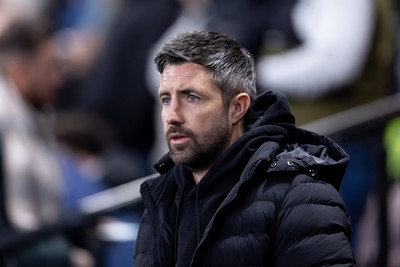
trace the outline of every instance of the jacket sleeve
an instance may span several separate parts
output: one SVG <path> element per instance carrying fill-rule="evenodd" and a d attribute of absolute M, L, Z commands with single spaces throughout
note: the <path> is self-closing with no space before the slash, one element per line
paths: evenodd
<path fill-rule="evenodd" d="M 295 178 L 290 189 L 284 197 L 277 210 L 277 219 L 275 240 L 276 266 L 281 267 L 294 266 L 298 267 L 319 266 L 355 266 L 355 262 L 351 246 L 351 225 L 346 207 L 339 193 L 329 184 L 317 181 L 307 176 L 299 176 Z"/>

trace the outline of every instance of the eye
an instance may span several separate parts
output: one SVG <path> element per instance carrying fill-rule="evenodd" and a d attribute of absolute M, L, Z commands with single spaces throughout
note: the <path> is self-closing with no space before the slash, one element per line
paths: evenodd
<path fill-rule="evenodd" d="M 165 97 L 160 98 L 160 102 L 164 105 L 166 105 L 170 104 L 171 100 L 171 98 L 169 97 L 163 96 Z"/>
<path fill-rule="evenodd" d="M 195 102 L 200 98 L 194 95 L 188 95 L 188 100 L 191 102 Z"/>

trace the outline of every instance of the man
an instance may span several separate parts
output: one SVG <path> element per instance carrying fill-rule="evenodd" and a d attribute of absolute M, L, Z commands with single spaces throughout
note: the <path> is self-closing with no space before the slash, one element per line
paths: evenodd
<path fill-rule="evenodd" d="M 144 183 L 140 189 L 146 209 L 138 235 L 135 256 L 135 266 L 176 266 L 180 267 L 195 266 L 297 266 L 356 266 L 350 244 L 351 227 L 347 211 L 337 190 L 349 159 L 348 155 L 330 139 L 295 127 L 286 98 L 281 93 L 269 92 L 256 96 L 254 61 L 249 52 L 228 36 L 213 32 L 183 33 L 166 43 L 156 57 L 155 62 L 161 75 L 159 90 L 165 136 L 170 151 L 154 166 L 161 175 Z"/>
<path fill-rule="evenodd" d="M 51 127 L 52 115 L 49 108 L 53 102 L 57 90 L 63 82 L 63 76 L 56 59 L 53 32 L 47 23 L 36 20 L 12 19 L 0 35 L 0 136 L 2 143 L 3 185 L 4 195 L 0 204 L 4 210 L 4 218 L 0 218 L 0 227 L 3 234 L 27 232 L 40 229 L 46 225 L 60 222 L 62 218 L 64 179 L 57 152 Z M 37 266 L 92 266 L 92 258 L 86 250 L 80 249 L 72 249 L 65 238 L 55 237 L 49 237 L 29 246 L 24 247 L 13 255 L 9 257 L 1 257 L 1 266 L 16 266 L 20 267 Z"/>
<path fill-rule="evenodd" d="M 46 110 L 51 103 L 56 89 L 61 85 L 62 77 L 58 69 L 53 56 L 53 45 L 51 41 L 51 33 L 47 26 L 40 26 L 24 21 L 10 23 L 7 30 L 0 35 L 0 63 L 1 67 L 0 92 L 0 127 L 4 142 L 6 173 L 7 178 L 6 185 L 6 196 L 8 207 L 8 215 L 11 223 L 16 229 L 31 230 L 37 229 L 43 223 L 55 222 L 59 215 L 59 207 L 54 205 L 55 196 L 60 196 L 61 184 L 59 166 L 54 156 L 54 152 L 49 145 L 52 141 Z M 32 195 L 36 190 L 44 190 L 39 187 L 44 181 L 48 190 L 40 193 L 40 197 Z"/>

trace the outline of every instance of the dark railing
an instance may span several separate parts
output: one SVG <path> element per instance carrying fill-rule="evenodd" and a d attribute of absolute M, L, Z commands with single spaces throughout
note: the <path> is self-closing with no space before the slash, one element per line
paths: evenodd
<path fill-rule="evenodd" d="M 86 223 L 96 217 L 118 209 L 132 205 L 141 201 L 139 190 L 140 185 L 143 181 L 157 176 L 157 174 L 153 174 L 113 188 L 91 195 L 80 200 L 79 205 L 79 213 L 73 216 L 66 218 L 62 223 L 54 225 L 50 225 L 40 230 L 22 234 L 16 233 L 4 236 L 0 240 L 0 256 L 17 250 L 33 242 L 45 237 Z M 303 128 L 326 135 L 334 139 L 350 136 L 361 136 L 371 130 L 382 129 L 390 119 L 400 115 L 400 93 L 360 106 L 350 109 L 301 126 Z M 385 258 L 385 246 L 387 233 L 383 232 L 383 236 L 381 242 L 383 247 L 381 257 Z M 381 223 L 386 223 L 385 218 L 382 218 Z M 381 217 L 386 217 L 384 211 Z M 381 194 L 386 194 L 383 190 Z M 383 267 L 387 265 L 379 265 Z"/>
<path fill-rule="evenodd" d="M 24 233 L 17 233 L 13 232 L 9 234 L 3 234 L 0 239 L 0 256 L 8 254 L 20 249 L 34 242 L 55 234 L 73 229 L 91 222 L 100 216 L 119 209 L 136 204 L 141 201 L 140 193 L 139 191 L 141 183 L 148 179 L 156 177 L 159 174 L 152 174 L 118 186 L 103 191 L 83 198 L 79 201 L 77 213 L 69 215 L 63 218 L 62 222 L 46 226 L 41 229 Z"/>

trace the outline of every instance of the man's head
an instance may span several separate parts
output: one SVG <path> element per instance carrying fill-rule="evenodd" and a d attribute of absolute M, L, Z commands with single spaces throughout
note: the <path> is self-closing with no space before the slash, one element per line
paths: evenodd
<path fill-rule="evenodd" d="M 186 62 L 192 62 L 205 67 L 211 71 L 213 81 L 220 89 L 223 95 L 224 104 L 228 104 L 231 98 L 239 93 L 245 92 L 251 97 L 256 96 L 256 75 L 254 67 L 254 59 L 247 50 L 239 45 L 235 40 L 228 36 L 220 33 L 212 32 L 194 32 L 181 33 L 164 45 L 156 57 L 155 61 L 158 71 L 162 73 L 166 65 L 171 64 L 175 65 Z"/>
<path fill-rule="evenodd" d="M 200 174 L 200 179 L 215 162 L 222 152 L 240 137 L 244 130 L 244 117 L 250 105 L 251 99 L 256 93 L 255 84 L 254 61 L 250 54 L 235 41 L 226 35 L 212 32 L 193 32 L 181 34 L 164 45 L 155 60 L 157 67 L 161 74 L 159 93 L 160 101 L 163 107 L 162 116 L 166 138 L 172 159 L 177 163 L 185 166 Z"/>
<path fill-rule="evenodd" d="M 55 56 L 55 48 L 53 38 L 53 31 L 47 23 L 39 21 L 18 20 L 13 22 L 8 25 L 7 29 L 0 34 L 0 68 L 4 76 L 13 83 L 15 84 L 16 88 L 27 102 L 37 108 L 41 108 L 46 105 L 53 102 L 57 91 L 61 86 L 63 81 L 63 77 Z"/>

